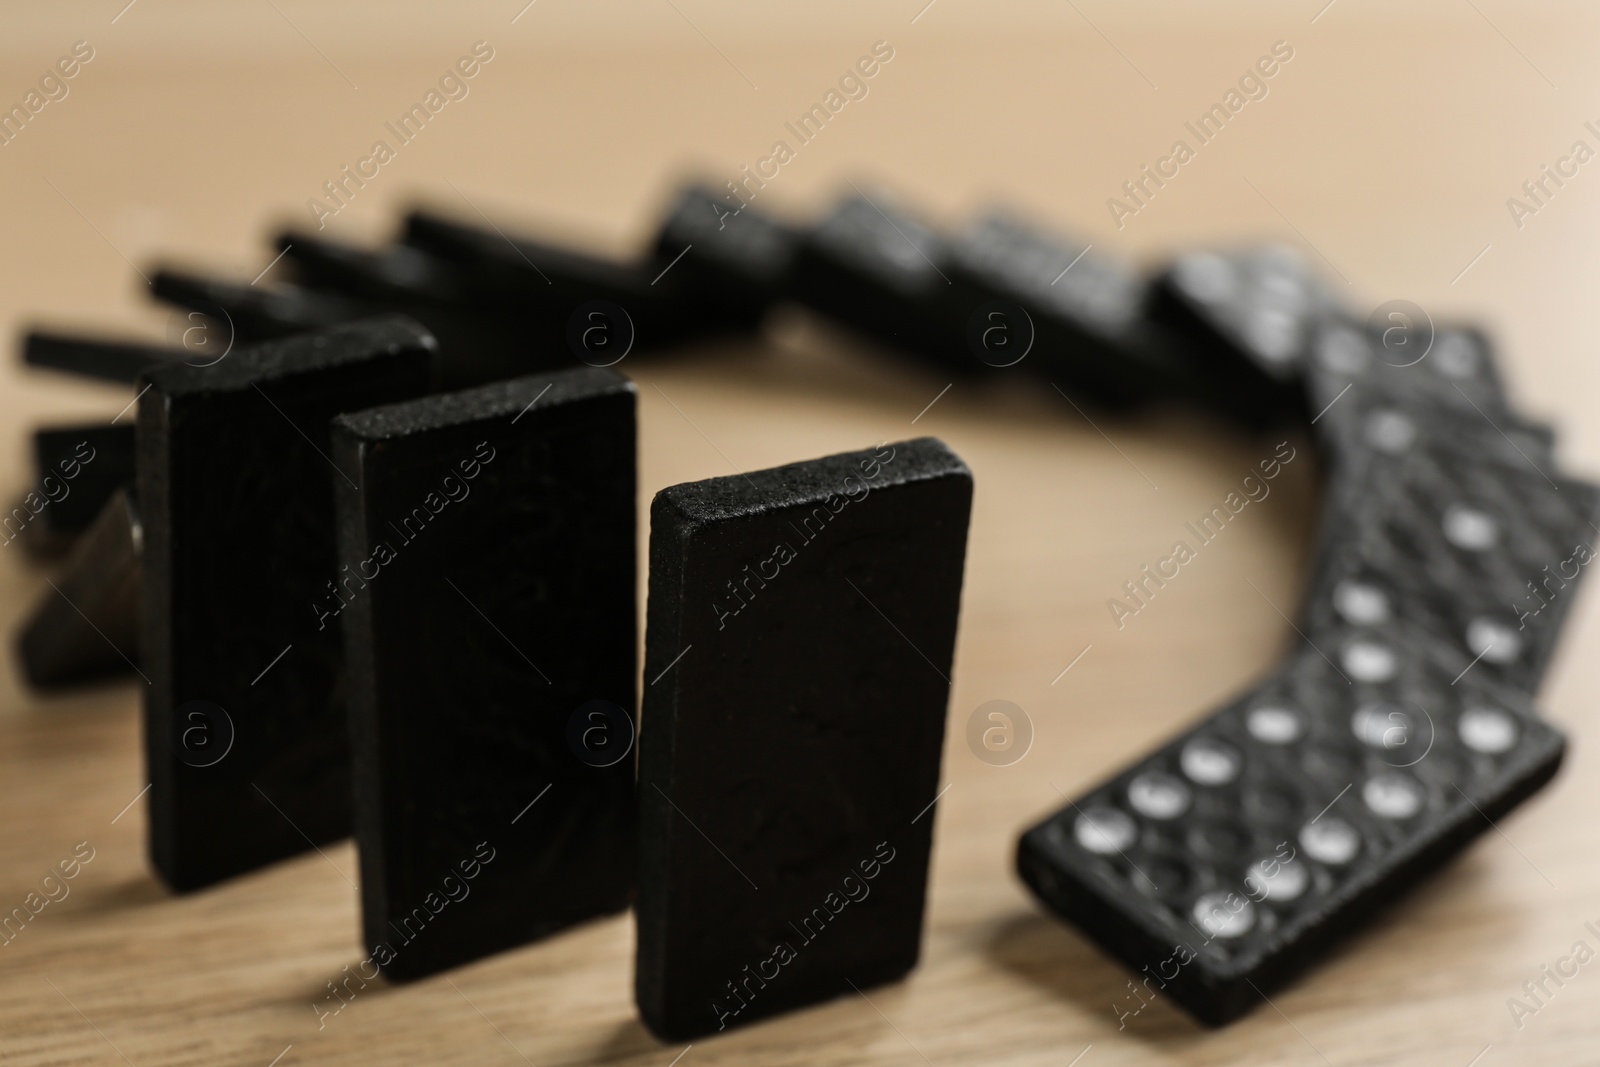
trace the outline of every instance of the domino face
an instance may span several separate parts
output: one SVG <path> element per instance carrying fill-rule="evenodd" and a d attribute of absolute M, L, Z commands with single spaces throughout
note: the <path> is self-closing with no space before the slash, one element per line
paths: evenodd
<path fill-rule="evenodd" d="M 1536 692 L 1552 654 L 1564 618 L 1593 554 L 1596 518 L 1600 516 L 1600 489 L 1585 483 L 1543 472 L 1520 457 L 1494 459 L 1447 445 L 1415 446 L 1391 463 L 1377 465 L 1362 482 L 1368 502 L 1342 529 L 1329 560 L 1319 571 L 1308 598 L 1306 631 L 1312 636 L 1339 626 L 1379 626 L 1396 623 L 1439 640 L 1500 684 L 1528 693 Z"/>
<path fill-rule="evenodd" d="M 1320 423 L 1323 411 L 1333 419 L 1339 396 L 1349 386 L 1368 386 L 1398 403 L 1435 405 L 1494 421 L 1510 414 L 1509 398 L 1488 339 L 1475 330 L 1450 327 L 1438 328 L 1426 353 L 1413 361 L 1409 353 L 1402 356 L 1384 347 L 1381 331 L 1334 316 L 1327 316 L 1310 327 L 1304 365 L 1308 408 Z"/>
<path fill-rule="evenodd" d="M 1380 383 L 1356 382 L 1342 391 L 1315 428 L 1324 460 L 1330 468 L 1317 551 L 1308 588 L 1317 588 L 1327 583 L 1323 573 L 1348 553 L 1351 527 L 1375 515 L 1371 503 L 1374 486 L 1388 468 L 1405 465 L 1413 451 L 1426 450 L 1480 460 L 1511 479 L 1523 476 L 1542 481 L 1546 474 L 1556 479 L 1555 435 L 1549 427 L 1505 414 L 1491 421 L 1480 413 L 1383 390 Z"/>
<path fill-rule="evenodd" d="M 990 286 L 1041 312 L 1056 316 L 1076 326 L 1085 337 L 1115 344 L 1139 328 L 1146 289 L 1143 279 L 1128 266 L 1105 255 L 1093 254 L 1091 245 L 1079 240 L 1044 234 L 1039 228 L 998 210 L 983 215 L 950 242 L 950 256 L 955 267 L 985 279 Z"/>
<path fill-rule="evenodd" d="M 793 281 L 796 299 L 877 341 L 913 355 L 927 363 L 972 373 L 983 368 L 966 344 L 966 314 L 970 309 L 951 301 L 956 294 L 946 269 L 948 259 L 944 239 L 884 194 L 857 194 L 845 198 L 808 233 L 797 257 Z"/>
<path fill-rule="evenodd" d="M 755 473 L 671 487 L 652 506 L 650 590 L 640 771 L 641 853 L 636 994 L 642 1017 L 662 1037 L 686 1040 L 899 977 L 917 960 L 972 485 L 966 466 L 939 442 L 926 438 Z"/>
<path fill-rule="evenodd" d="M 627 908 L 635 882 L 634 715 L 637 665 L 634 387 L 614 372 L 583 367 L 341 416 L 334 425 L 334 457 L 356 482 L 340 492 L 341 590 L 322 601 L 339 614 L 350 648 L 350 695 L 364 936 L 376 962 L 389 978 L 412 979 L 535 939 L 580 921 Z"/>
<path fill-rule="evenodd" d="M 1367 465 L 1397 461 L 1418 447 L 1448 447 L 1464 455 L 1481 456 L 1497 464 L 1522 465 L 1532 474 L 1555 467 L 1556 438 L 1551 427 L 1506 413 L 1490 420 L 1481 413 L 1384 389 L 1380 383 L 1354 382 L 1341 392 L 1315 428 L 1339 479 L 1354 487 L 1368 477 Z"/>
<path fill-rule="evenodd" d="M 1308 342 L 1321 317 L 1333 308 L 1333 302 L 1297 251 L 1280 245 L 1235 252 L 1204 252 L 1180 256 L 1159 283 L 1172 300 L 1168 313 L 1186 316 L 1195 328 L 1212 335 L 1212 340 L 1244 358 L 1255 370 L 1279 381 L 1289 381 L 1298 374 Z"/>
<path fill-rule="evenodd" d="M 654 258 L 665 265 L 677 261 L 672 271 L 712 290 L 733 291 L 730 296 L 759 302 L 763 306 L 779 296 L 787 283 L 800 240 L 799 233 L 745 203 L 733 208 L 728 196 L 706 186 L 693 185 L 682 190 L 667 212 L 654 246 Z"/>
<path fill-rule="evenodd" d="M 1554 775 L 1565 743 L 1520 696 L 1470 672 L 1452 686 L 1451 677 L 1465 660 L 1429 642 L 1387 642 L 1388 670 L 1370 669 L 1383 655 L 1369 634 L 1348 633 L 1317 642 L 1341 668 L 1308 647 L 1272 677 L 1198 726 L 1026 832 L 1019 846 L 1018 869 L 1035 894 L 1133 970 L 1138 987 L 1111 1006 L 1121 1019 L 1161 991 L 1206 1024 L 1221 1025 L 1253 1009 L 1367 916 L 1400 896 Z M 1370 670 L 1346 681 L 1351 658 L 1368 663 Z"/>
<path fill-rule="evenodd" d="M 1380 394 L 1371 385 L 1350 399 L 1339 431 L 1330 433 L 1346 513 L 1326 518 L 1324 547 L 1303 612 L 1303 647 L 1272 677 L 1198 727 L 1026 833 L 1019 848 L 1019 869 L 1040 898 L 1139 973 L 1125 1012 L 1135 1013 L 1148 992 L 1164 991 L 1202 1021 L 1218 1026 L 1242 1014 L 1312 961 L 1353 924 L 1425 876 L 1556 773 L 1564 742 L 1522 695 L 1536 689 L 1587 555 L 1600 490 L 1567 478 L 1553 483 L 1508 438 L 1483 433 L 1481 419 L 1415 396 Z M 1539 611 L 1508 614 L 1528 581 L 1556 566 L 1559 584 Z"/>
<path fill-rule="evenodd" d="M 1225 376 L 1226 390 L 1218 390 L 1211 403 L 1226 400 L 1229 406 L 1257 412 L 1257 421 L 1274 416 L 1301 416 L 1305 405 L 1300 381 L 1311 341 L 1322 320 L 1335 311 L 1335 302 L 1298 253 L 1284 246 L 1269 246 L 1238 251 L 1196 253 L 1180 257 L 1157 279 L 1149 309 L 1155 323 L 1172 332 L 1187 354 Z"/>
<path fill-rule="evenodd" d="M 953 281 L 955 310 L 995 321 L 1018 337 L 1006 339 L 1017 348 L 1019 370 L 1061 387 L 1069 396 L 1117 407 L 1173 390 L 1173 369 L 1149 344 L 1140 312 L 1147 289 L 1134 271 L 1078 240 L 1047 235 L 1007 214 L 991 211 L 949 241 L 948 272 Z M 1013 307 L 1023 310 L 1015 323 Z"/>
<path fill-rule="evenodd" d="M 434 340 L 408 320 L 383 318 L 238 351 L 211 367 L 172 366 L 150 371 L 139 405 L 138 498 L 144 529 L 144 584 L 141 631 L 142 668 L 149 677 L 145 706 L 152 860 L 161 877 L 177 891 L 198 888 L 344 836 L 350 829 L 349 749 L 345 729 L 343 651 L 336 629 L 318 625 L 315 609 L 336 570 L 332 481 L 345 476 L 328 461 L 329 423 L 336 414 L 422 394 L 429 383 Z"/>

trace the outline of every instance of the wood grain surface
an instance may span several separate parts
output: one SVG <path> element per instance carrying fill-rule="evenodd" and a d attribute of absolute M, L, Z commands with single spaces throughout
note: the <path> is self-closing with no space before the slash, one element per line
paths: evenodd
<path fill-rule="evenodd" d="M 76 874 L 0 951 L 0 1060 L 8 1064 L 256 1065 L 342 1062 L 577 1065 L 1118 1064 L 1574 1064 L 1600 1061 L 1600 963 L 1584 966 L 1533 1002 L 1522 989 L 1600 927 L 1597 602 L 1582 595 L 1541 699 L 1573 744 L 1559 780 L 1310 974 L 1238 1024 L 1209 1033 L 1158 1000 L 1118 1029 L 1126 972 L 1033 903 L 1011 871 L 1017 831 L 1245 685 L 1295 638 L 1288 625 L 1318 514 L 1319 473 L 1306 445 L 1271 492 L 1120 630 L 1105 602 L 1274 447 L 1186 411 L 1086 418 L 1047 388 L 986 391 L 916 370 L 798 312 L 785 312 L 761 338 L 622 366 L 640 383 L 642 502 L 662 486 L 927 433 L 941 437 L 969 461 L 977 486 L 922 964 L 907 980 L 717 1038 L 666 1047 L 642 1030 L 631 1004 L 632 919 L 619 917 L 405 987 L 370 984 L 329 1015 L 326 984 L 359 962 L 355 852 L 346 842 L 185 898 L 162 890 L 146 862 L 138 679 L 49 697 L 28 693 L 11 662 L 0 674 L 0 914 L 22 905 L 64 861 Z M 316 225 L 308 203 L 480 39 L 494 59 L 326 223 L 325 237 L 379 239 L 414 200 L 623 253 L 641 246 L 672 183 L 688 172 L 740 177 L 879 40 L 894 56 L 758 193 L 762 207 L 804 218 L 852 179 L 881 181 L 947 225 L 994 199 L 1144 263 L 1184 247 L 1276 236 L 1297 244 L 1358 310 L 1397 297 L 1492 330 L 1521 408 L 1558 426 L 1565 466 L 1600 473 L 1600 323 L 1594 315 L 1600 163 L 1587 163 L 1531 201 L 1522 189 L 1584 142 L 1600 148 L 1600 73 L 1591 60 L 1597 17 L 1573 4 L 1529 9 L 1501 0 L 1419 4 L 1400 13 L 1364 0 L 1119 7 L 1104 0 L 986 7 L 959 0 L 748 8 L 717 0 L 624 4 L 311 5 L 109 1 L 0 11 L 0 106 L 17 102 L 81 39 L 95 54 L 0 152 L 0 317 L 9 335 L 32 323 L 162 338 L 185 324 L 147 301 L 142 276 L 157 259 L 216 264 L 247 281 L 269 264 L 264 238 L 274 224 Z M 0 364 L 0 492 L 25 492 L 27 434 L 45 423 L 117 416 L 133 392 L 20 369 Z M 1135 212 L 1115 221 L 1106 204 L 1280 41 L 1294 52 L 1248 104 Z M 1020 763 L 990 767 L 966 748 L 966 716 L 997 697 L 1025 708 L 1037 736 Z M 10 545 L 0 549 L 0 613 L 14 630 L 52 572 Z M 1513 996 L 1537 1011 L 1512 1018 Z"/>

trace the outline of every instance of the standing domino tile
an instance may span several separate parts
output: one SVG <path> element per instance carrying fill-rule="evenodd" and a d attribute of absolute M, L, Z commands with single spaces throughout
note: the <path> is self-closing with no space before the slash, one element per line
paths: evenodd
<path fill-rule="evenodd" d="M 328 460 L 329 422 L 336 414 L 419 395 L 428 387 L 435 346 L 432 337 L 410 320 L 391 318 L 357 323 L 241 350 L 209 368 L 175 365 L 150 371 L 139 405 L 137 498 L 145 532 L 140 657 L 150 683 L 144 697 L 152 860 L 161 877 L 177 891 L 203 887 L 350 833 L 349 749 L 345 725 L 343 648 L 336 627 L 320 625 L 316 610 L 336 570 L 333 481 L 347 477 Z"/>
<path fill-rule="evenodd" d="M 340 484 L 341 588 L 321 601 L 341 616 L 349 649 L 357 843 L 360 851 L 364 939 L 377 964 L 390 978 L 418 978 L 626 907 L 633 892 L 636 853 L 632 747 L 637 665 L 634 387 L 612 371 L 582 368 L 387 406 L 341 417 L 334 424 L 334 459 L 356 484 Z"/>
<path fill-rule="evenodd" d="M 924 438 L 774 469 L 667 488 L 653 501 L 643 730 L 640 761 L 641 849 L 636 996 L 645 1023 L 662 1038 L 688 1039 L 898 978 L 917 961 L 972 488 L 971 475 L 961 460 L 936 439 Z"/>

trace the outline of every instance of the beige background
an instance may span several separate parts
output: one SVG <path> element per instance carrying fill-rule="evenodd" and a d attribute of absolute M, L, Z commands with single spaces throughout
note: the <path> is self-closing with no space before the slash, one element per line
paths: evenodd
<path fill-rule="evenodd" d="M 307 201 L 480 38 L 496 50 L 483 72 L 328 225 L 327 236 L 376 240 L 414 197 L 624 253 L 641 245 L 672 182 L 692 167 L 731 178 L 879 39 L 896 51 L 869 88 L 761 192 L 763 207 L 804 216 L 851 178 L 881 180 L 947 223 L 995 197 L 1113 252 L 1152 261 L 1180 247 L 1276 235 L 1300 245 L 1360 310 L 1397 296 L 1490 325 L 1523 408 L 1558 424 L 1568 467 L 1600 474 L 1594 287 L 1600 163 L 1589 164 L 1518 230 L 1505 201 L 1600 119 L 1595 16 L 1576 5 L 1454 0 L 1393 10 L 1368 0 L 1213 5 L 981 4 L 958 0 L 747 6 L 721 2 L 389 4 L 110 2 L 0 9 L 0 104 L 9 105 L 79 39 L 97 56 L 0 156 L 0 321 L 10 335 L 31 321 L 163 336 L 169 318 L 143 297 L 140 271 L 159 256 L 215 264 L 250 279 L 268 262 L 263 239 L 274 222 L 308 223 Z M 948 381 L 908 370 L 797 314 L 760 342 L 624 368 L 641 382 L 643 490 L 928 432 L 966 456 L 979 479 L 923 964 L 907 981 L 683 1049 L 654 1043 L 631 1010 L 631 922 L 620 918 L 403 988 L 370 987 L 319 1032 L 311 1004 L 358 951 L 353 850 L 346 844 L 181 900 L 157 887 L 145 866 L 137 734 L 138 681 L 46 699 L 26 694 L 9 665 L 0 679 L 0 910 L 9 911 L 82 840 L 96 857 L 0 957 L 0 1059 L 21 1064 L 245 1064 L 337 1062 L 620 1064 L 1010 1064 L 1286 1063 L 1498 1065 L 1595 1062 L 1600 963 L 1583 970 L 1517 1030 L 1505 1002 L 1600 920 L 1595 598 L 1583 596 L 1542 699 L 1575 742 L 1559 781 L 1316 971 L 1243 1022 L 1211 1034 L 1159 1003 L 1118 1029 L 1111 1007 L 1127 977 L 1072 931 L 1045 918 L 1010 873 L 1015 832 L 1238 688 L 1282 650 L 1314 519 L 1317 474 L 1309 453 L 1123 631 L 1114 628 L 1104 601 L 1273 449 L 1194 415 L 1168 413 L 1092 427 L 1049 392 L 993 394 L 958 385 L 911 424 Z M 1257 100 L 1120 231 L 1104 203 L 1280 39 L 1295 52 Z M 132 393 L 20 370 L 5 360 L 0 491 L 24 491 L 26 434 L 51 419 L 114 416 Z M 1029 756 L 1007 769 L 983 765 L 964 746 L 966 715 L 995 697 L 1020 703 L 1038 730 Z M 13 629 L 49 571 L 0 549 L 0 608 Z"/>

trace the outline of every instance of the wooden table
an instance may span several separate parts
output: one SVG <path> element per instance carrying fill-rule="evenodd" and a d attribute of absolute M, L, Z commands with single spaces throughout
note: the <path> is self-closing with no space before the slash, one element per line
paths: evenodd
<path fill-rule="evenodd" d="M 69 889 L 0 950 L 0 1058 L 9 1064 L 530 1063 L 549 1065 L 869 1064 L 1555 1064 L 1600 1060 L 1600 963 L 1581 969 L 1517 1027 L 1506 1003 L 1600 921 L 1597 611 L 1592 594 L 1579 602 L 1542 700 L 1574 744 L 1558 782 L 1311 974 L 1239 1024 L 1207 1033 L 1161 1002 L 1117 1027 L 1126 973 L 1032 902 L 1010 867 L 1018 829 L 1197 716 L 1269 664 L 1284 647 L 1320 493 L 1310 453 L 1135 619 L 1117 629 L 1105 601 L 1273 448 L 1188 412 L 1089 422 L 1048 390 L 987 392 L 912 370 L 799 313 L 780 316 L 764 339 L 625 367 L 641 384 L 643 499 L 665 485 L 928 432 L 965 455 L 978 479 L 923 963 L 908 980 L 715 1039 L 663 1047 L 642 1030 L 631 1005 L 632 920 L 620 917 L 403 988 L 372 984 L 320 1027 L 313 1003 L 358 959 L 354 850 L 346 843 L 182 899 L 158 887 L 145 861 L 137 680 L 47 698 L 26 693 L 10 665 L 0 679 L 0 912 L 21 904 L 51 866 L 93 850 Z M 736 178 L 880 39 L 894 56 L 758 193 L 761 206 L 804 216 L 851 178 L 879 179 L 947 223 L 994 197 L 1093 240 L 1098 250 L 1151 260 L 1183 246 L 1277 236 L 1298 244 L 1358 309 L 1395 297 L 1489 324 L 1524 408 L 1557 424 L 1569 468 L 1600 473 L 1594 235 L 1600 228 L 1600 163 L 1586 164 L 1516 222 L 1506 201 L 1581 140 L 1600 147 L 1594 15 L 1563 3 L 1533 13 L 1500 0 L 1434 5 L 1402 17 L 1356 1 L 1119 11 L 1116 5 L 821 4 L 774 16 L 711 0 L 593 9 L 507 0 L 430 10 L 365 3 L 332 13 L 298 0 L 220 10 L 193 2 L 111 2 L 67 10 L 15 9 L 2 16 L 0 102 L 10 104 L 79 39 L 96 55 L 0 154 L 0 314 L 10 332 L 34 321 L 166 335 L 173 321 L 144 300 L 140 275 L 158 255 L 220 264 L 248 280 L 265 266 L 264 226 L 314 224 L 307 204 L 480 39 L 495 51 L 470 84 L 326 223 L 329 237 L 378 238 L 413 197 L 624 252 L 642 242 L 671 183 L 692 166 Z M 47 421 L 117 415 L 132 393 L 21 370 L 5 362 L 0 490 L 22 493 L 27 433 Z M 1294 51 L 1249 103 L 1119 227 L 1106 204 L 1281 40 Z M 964 742 L 966 716 L 995 697 L 1023 706 L 1038 735 L 1027 758 L 1007 768 L 980 763 Z M 14 628 L 51 573 L 12 547 L 0 553 L 0 611 Z"/>

